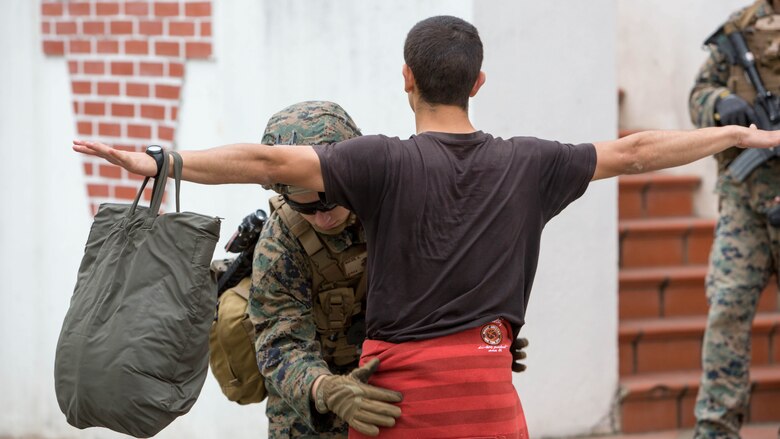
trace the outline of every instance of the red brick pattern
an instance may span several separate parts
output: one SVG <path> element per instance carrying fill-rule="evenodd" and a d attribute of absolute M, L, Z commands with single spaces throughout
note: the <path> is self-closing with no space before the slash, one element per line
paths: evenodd
<path fill-rule="evenodd" d="M 149 144 L 158 144 L 172 149 L 184 76 L 184 64 L 187 59 L 209 59 L 212 55 L 212 0 L 158 0 L 154 1 L 110 0 L 41 0 L 41 28 L 44 53 L 51 56 L 65 56 L 68 62 L 78 137 L 98 139 L 113 146 L 132 151 L 140 151 Z M 93 214 L 101 202 L 133 200 L 138 187 L 138 178 L 117 167 L 109 166 L 85 155 L 83 168 L 87 179 L 87 192 Z"/>

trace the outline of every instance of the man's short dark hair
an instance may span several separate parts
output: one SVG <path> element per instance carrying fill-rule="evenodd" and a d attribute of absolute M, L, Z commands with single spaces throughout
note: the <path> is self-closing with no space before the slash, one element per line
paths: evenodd
<path fill-rule="evenodd" d="M 469 23 L 459 18 L 450 16 L 436 16 L 420 21 L 408 32 L 404 47 L 404 61 L 412 71 L 422 99 L 431 104 L 456 105 L 464 109 L 468 108 L 469 95 L 479 75 L 483 56 L 483 47 L 477 29 Z"/>

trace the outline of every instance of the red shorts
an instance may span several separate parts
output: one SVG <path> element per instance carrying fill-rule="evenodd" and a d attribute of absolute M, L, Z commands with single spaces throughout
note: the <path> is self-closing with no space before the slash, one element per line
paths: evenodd
<path fill-rule="evenodd" d="M 440 338 L 395 344 L 381 341 L 365 340 L 360 365 L 375 357 L 380 358 L 380 367 L 369 380 L 370 384 L 402 392 L 404 400 L 399 404 L 402 414 L 393 428 L 380 428 L 380 438 L 507 438 L 527 439 L 528 435 L 524 413 L 512 380 L 511 364 L 513 359 L 510 350 L 512 333 L 508 323 L 500 319 L 478 327 Z M 351 439 L 368 437 L 350 429 L 349 435 Z"/>

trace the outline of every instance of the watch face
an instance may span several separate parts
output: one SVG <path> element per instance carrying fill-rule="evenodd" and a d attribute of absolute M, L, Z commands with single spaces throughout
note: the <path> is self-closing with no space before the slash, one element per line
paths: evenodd
<path fill-rule="evenodd" d="M 162 147 L 157 145 L 151 145 L 147 147 L 146 151 L 150 153 L 157 153 L 162 152 Z"/>

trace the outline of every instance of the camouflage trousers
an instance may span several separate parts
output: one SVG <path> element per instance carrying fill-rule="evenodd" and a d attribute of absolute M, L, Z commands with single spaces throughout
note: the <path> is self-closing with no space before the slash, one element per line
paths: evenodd
<path fill-rule="evenodd" d="M 732 181 L 727 173 L 719 177 L 719 218 L 711 251 L 706 286 L 709 310 L 702 352 L 702 377 L 695 407 L 696 425 L 694 438 L 739 438 L 739 430 L 747 415 L 750 393 L 751 328 L 759 297 L 773 273 L 777 273 L 780 247 L 780 229 L 771 226 L 766 219 L 766 211 L 777 203 L 773 199 L 780 194 L 780 159 L 774 159 L 758 168 L 741 184 Z"/>

